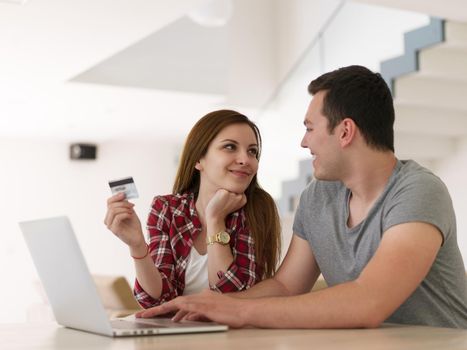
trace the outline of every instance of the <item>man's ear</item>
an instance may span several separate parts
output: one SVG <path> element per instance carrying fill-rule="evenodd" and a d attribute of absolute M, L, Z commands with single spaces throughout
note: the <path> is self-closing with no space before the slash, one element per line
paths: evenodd
<path fill-rule="evenodd" d="M 350 118 L 346 118 L 342 120 L 341 124 L 340 137 L 341 144 L 344 148 L 345 147 L 351 144 L 355 137 L 357 131 L 357 127 L 354 121 Z"/>

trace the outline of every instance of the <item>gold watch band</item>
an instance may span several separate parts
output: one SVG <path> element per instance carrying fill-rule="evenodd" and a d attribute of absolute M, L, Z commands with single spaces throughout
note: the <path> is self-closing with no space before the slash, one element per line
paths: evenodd
<path fill-rule="evenodd" d="M 207 245 L 211 245 L 215 243 L 220 243 L 218 244 L 224 245 L 228 244 L 230 241 L 230 234 L 225 231 L 221 231 L 213 235 L 209 236 L 206 237 L 206 241 Z"/>

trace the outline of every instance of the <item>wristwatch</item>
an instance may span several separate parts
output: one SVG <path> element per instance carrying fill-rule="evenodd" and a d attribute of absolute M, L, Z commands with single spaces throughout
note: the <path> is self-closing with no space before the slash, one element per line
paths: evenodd
<path fill-rule="evenodd" d="M 211 236 L 207 236 L 206 239 L 206 243 L 209 245 L 216 243 L 218 243 L 222 245 L 225 245 L 229 243 L 230 241 L 230 234 L 225 231 L 221 231 Z"/>

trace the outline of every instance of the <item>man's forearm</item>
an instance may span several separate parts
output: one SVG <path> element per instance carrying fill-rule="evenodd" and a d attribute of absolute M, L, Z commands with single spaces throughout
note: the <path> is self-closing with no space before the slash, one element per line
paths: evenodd
<path fill-rule="evenodd" d="M 266 297 L 272 297 L 287 296 L 291 295 L 290 291 L 279 281 L 273 278 L 262 281 L 247 290 L 241 292 L 231 293 L 227 295 L 235 298 L 246 299 L 252 299 Z"/>
<path fill-rule="evenodd" d="M 358 285 L 353 282 L 344 284 L 316 292 L 287 297 L 274 297 L 250 300 L 246 300 L 242 308 L 241 316 L 243 325 L 265 328 L 365 328 L 378 326 L 383 319 L 378 318 L 378 311 L 373 309 L 375 305 L 365 298 L 365 294 Z"/>

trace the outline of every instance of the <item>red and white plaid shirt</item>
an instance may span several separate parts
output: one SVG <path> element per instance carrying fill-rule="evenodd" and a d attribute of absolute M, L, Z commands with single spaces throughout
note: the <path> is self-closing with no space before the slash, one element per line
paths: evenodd
<path fill-rule="evenodd" d="M 147 308 L 161 304 L 183 294 L 185 286 L 185 274 L 189 255 L 195 239 L 202 229 L 195 207 L 194 193 L 186 193 L 174 195 L 158 196 L 154 198 L 147 222 L 150 254 L 162 277 L 162 292 L 160 298 L 155 299 L 148 295 L 136 280 L 134 290 L 135 295 L 138 301 L 143 307 Z M 215 285 L 211 285 L 211 289 L 224 293 L 244 290 L 249 288 L 261 279 L 262 272 L 255 260 L 255 252 L 254 241 L 247 226 L 244 211 L 240 210 L 230 214 L 226 219 L 226 229 L 231 236 L 230 244 L 234 260 L 227 270 L 219 274 L 220 279 Z"/>

